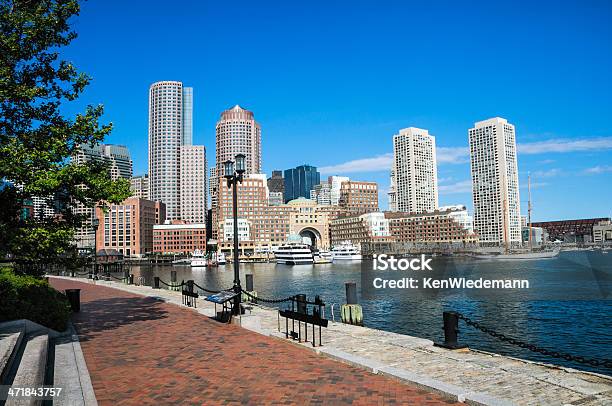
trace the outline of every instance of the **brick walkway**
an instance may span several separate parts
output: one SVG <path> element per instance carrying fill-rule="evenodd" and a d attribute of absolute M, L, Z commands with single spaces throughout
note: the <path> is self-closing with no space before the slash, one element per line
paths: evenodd
<path fill-rule="evenodd" d="M 383 405 L 389 404 L 436 405 L 452 403 L 438 396 L 383 376 L 371 374 L 362 370 L 315 354 L 292 344 L 257 334 L 233 325 L 221 324 L 190 310 L 103 286 L 58 279 L 50 279 L 56 289 L 81 288 L 81 312 L 73 317 L 98 401 L 101 405 L 130 404 L 346 404 Z"/>

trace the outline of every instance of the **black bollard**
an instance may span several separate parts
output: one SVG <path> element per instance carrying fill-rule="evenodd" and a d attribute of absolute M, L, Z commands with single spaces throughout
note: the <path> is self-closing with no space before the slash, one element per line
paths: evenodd
<path fill-rule="evenodd" d="M 356 283 L 354 282 L 347 282 L 346 284 L 345 282 L 346 296 L 346 304 L 358 304 L 357 294 Z"/>
<path fill-rule="evenodd" d="M 172 284 L 176 284 L 177 280 L 177 272 L 175 271 L 171 271 L 171 280 Z"/>
<path fill-rule="evenodd" d="M 297 312 L 302 314 L 306 314 L 307 312 L 306 295 L 304 294 L 299 294 L 295 296 L 296 300 L 297 308 Z"/>
<path fill-rule="evenodd" d="M 192 293 L 194 292 L 194 280 L 188 280 L 187 283 L 187 290 Z"/>
<path fill-rule="evenodd" d="M 132 285 L 134 284 L 134 276 L 135 275 L 131 274 L 129 276 L 129 284 Z"/>
<path fill-rule="evenodd" d="M 437 346 L 443 347 L 449 349 L 456 349 L 465 348 L 466 346 L 458 344 L 458 337 L 459 329 L 458 327 L 459 317 L 458 313 L 454 312 L 443 312 L 443 316 L 444 344 L 434 344 Z"/>
<path fill-rule="evenodd" d="M 67 298 L 70 304 L 72 312 L 79 312 L 80 310 L 80 289 L 66 289 L 65 292 Z"/>
<path fill-rule="evenodd" d="M 246 289 L 248 292 L 252 292 L 254 291 L 253 274 L 246 274 Z"/>
<path fill-rule="evenodd" d="M 155 289 L 159 289 L 160 287 L 159 283 L 160 279 L 159 277 L 155 276 L 153 282 L 154 280 L 154 284 L 153 288 Z"/>

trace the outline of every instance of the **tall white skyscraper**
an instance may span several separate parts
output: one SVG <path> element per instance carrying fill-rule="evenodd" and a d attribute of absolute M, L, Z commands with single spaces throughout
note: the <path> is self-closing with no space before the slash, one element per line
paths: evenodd
<path fill-rule="evenodd" d="M 169 220 L 181 218 L 180 207 L 180 146 L 192 144 L 192 111 L 193 101 L 192 88 L 183 87 L 183 83 L 176 81 L 162 81 L 151 84 L 149 91 L 149 174 L 150 200 L 161 201 L 166 204 L 166 218 Z"/>
<path fill-rule="evenodd" d="M 216 157 L 217 173 L 218 177 L 223 177 L 223 162 L 234 159 L 237 154 L 244 154 L 246 157 L 246 174 L 261 174 L 261 129 L 259 124 L 255 121 L 253 113 L 237 105 L 232 108 L 223 112 L 216 126 Z"/>
<path fill-rule="evenodd" d="M 181 219 L 193 223 L 205 223 L 207 208 L 207 191 L 206 182 L 207 172 L 206 151 L 204 146 L 185 145 L 180 147 L 180 205 Z"/>
<path fill-rule="evenodd" d="M 427 130 L 411 127 L 401 130 L 393 138 L 394 151 L 393 172 L 395 181 L 396 203 L 396 209 L 401 212 L 418 213 L 437 210 L 438 206 L 437 168 L 435 138 Z"/>
<path fill-rule="evenodd" d="M 504 244 L 517 246 L 521 244 L 521 220 L 515 129 L 513 125 L 508 123 L 506 119 L 497 117 L 475 123 L 474 128 L 469 129 L 470 156 L 474 212 L 474 228 L 482 245 L 494 246 Z"/>
<path fill-rule="evenodd" d="M 388 209 L 389 211 L 393 212 L 397 211 L 397 195 L 394 169 L 392 169 L 390 173 L 390 184 L 388 192 Z"/>
<path fill-rule="evenodd" d="M 330 195 L 330 205 L 338 205 L 340 200 L 342 183 L 350 181 L 349 177 L 341 176 L 331 176 L 328 178 L 328 182 L 331 186 Z"/>

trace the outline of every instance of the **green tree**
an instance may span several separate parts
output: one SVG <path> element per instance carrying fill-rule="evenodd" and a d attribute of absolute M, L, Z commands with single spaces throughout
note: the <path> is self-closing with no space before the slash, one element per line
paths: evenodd
<path fill-rule="evenodd" d="M 77 35 L 69 26 L 69 19 L 79 13 L 78 0 L 0 0 L 0 183 L 0 258 L 8 258 L 30 273 L 38 273 L 38 265 L 75 261 L 74 230 L 83 223 L 84 218 L 74 213 L 73 206 L 77 201 L 90 207 L 107 202 L 118 203 L 129 196 L 129 182 L 125 180 L 113 181 L 104 163 L 94 162 L 79 165 L 70 160 L 81 144 L 97 145 L 111 132 L 112 124 L 102 125 L 99 122 L 104 110 L 102 106 L 88 106 L 84 112 L 73 117 L 66 117 L 62 112 L 62 108 L 79 97 L 90 81 L 89 76 L 79 72 L 71 63 L 60 58 L 59 50 L 70 43 Z M 49 204 L 54 206 L 56 214 L 53 218 L 31 218 L 21 215 L 22 207 L 33 196 L 49 197 Z"/>

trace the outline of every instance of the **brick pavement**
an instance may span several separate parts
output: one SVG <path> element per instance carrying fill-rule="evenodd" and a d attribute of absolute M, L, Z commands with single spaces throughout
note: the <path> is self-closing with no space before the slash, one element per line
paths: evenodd
<path fill-rule="evenodd" d="M 81 312 L 74 316 L 73 321 L 77 329 L 98 402 L 102 405 L 155 404 L 345 404 L 368 405 L 406 404 L 413 405 L 436 405 L 453 403 L 439 396 L 387 377 L 370 373 L 316 354 L 289 343 L 254 333 L 234 325 L 221 324 L 191 310 L 103 286 L 52 278 L 51 283 L 56 289 L 81 288 Z"/>

